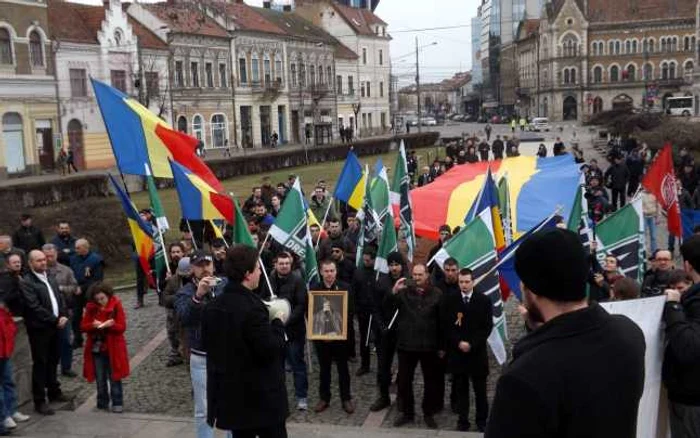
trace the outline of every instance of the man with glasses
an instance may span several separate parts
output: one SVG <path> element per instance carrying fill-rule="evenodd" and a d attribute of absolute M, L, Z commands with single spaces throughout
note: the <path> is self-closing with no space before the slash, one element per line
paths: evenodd
<path fill-rule="evenodd" d="M 645 277 L 642 286 L 642 297 L 648 297 L 662 295 L 664 291 L 669 285 L 669 280 L 670 272 L 674 269 L 672 253 L 667 250 L 660 250 L 655 254 L 654 261 L 655 269 Z"/>

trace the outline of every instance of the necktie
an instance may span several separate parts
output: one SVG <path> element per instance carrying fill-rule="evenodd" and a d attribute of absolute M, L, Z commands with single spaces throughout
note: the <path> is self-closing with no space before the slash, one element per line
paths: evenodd
<path fill-rule="evenodd" d="M 469 297 L 465 295 L 464 297 L 463 295 L 463 301 L 465 305 L 468 305 L 469 303 Z"/>

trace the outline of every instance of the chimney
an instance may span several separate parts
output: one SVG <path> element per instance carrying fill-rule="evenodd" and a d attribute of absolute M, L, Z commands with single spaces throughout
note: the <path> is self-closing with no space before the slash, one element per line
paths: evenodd
<path fill-rule="evenodd" d="M 264 1 L 263 2 L 263 8 L 267 9 L 271 9 L 271 1 L 266 1 L 268 0 Z"/>

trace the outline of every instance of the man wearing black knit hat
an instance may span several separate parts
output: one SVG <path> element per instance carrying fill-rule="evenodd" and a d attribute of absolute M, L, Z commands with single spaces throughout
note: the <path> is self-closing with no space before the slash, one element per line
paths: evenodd
<path fill-rule="evenodd" d="M 638 408 L 644 385 L 644 365 L 645 343 L 642 330 L 626 317 L 609 314 L 597 304 L 587 305 L 586 295 L 587 259 L 577 234 L 567 230 L 553 228 L 537 232 L 521 244 L 515 255 L 515 269 L 520 278 L 528 322 L 533 331 L 514 346 L 512 362 L 499 380 L 485 438 L 559 437 L 635 438 Z M 600 367 L 602 359 L 606 366 Z"/>

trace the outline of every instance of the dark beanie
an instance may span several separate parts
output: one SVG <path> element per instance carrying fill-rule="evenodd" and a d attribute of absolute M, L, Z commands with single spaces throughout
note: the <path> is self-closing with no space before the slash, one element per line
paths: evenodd
<path fill-rule="evenodd" d="M 589 268 L 586 254 L 577 234 L 568 230 L 557 228 L 549 228 L 535 233 L 524 241 L 517 250 L 515 256 L 515 269 L 523 284 L 536 295 L 548 298 L 554 301 L 563 302 L 578 301 L 586 298 L 586 284 Z"/>
<path fill-rule="evenodd" d="M 387 258 L 387 262 L 389 265 L 394 264 L 398 264 L 403 265 L 404 261 L 403 257 L 402 256 L 399 252 L 392 252 L 388 254 Z"/>

